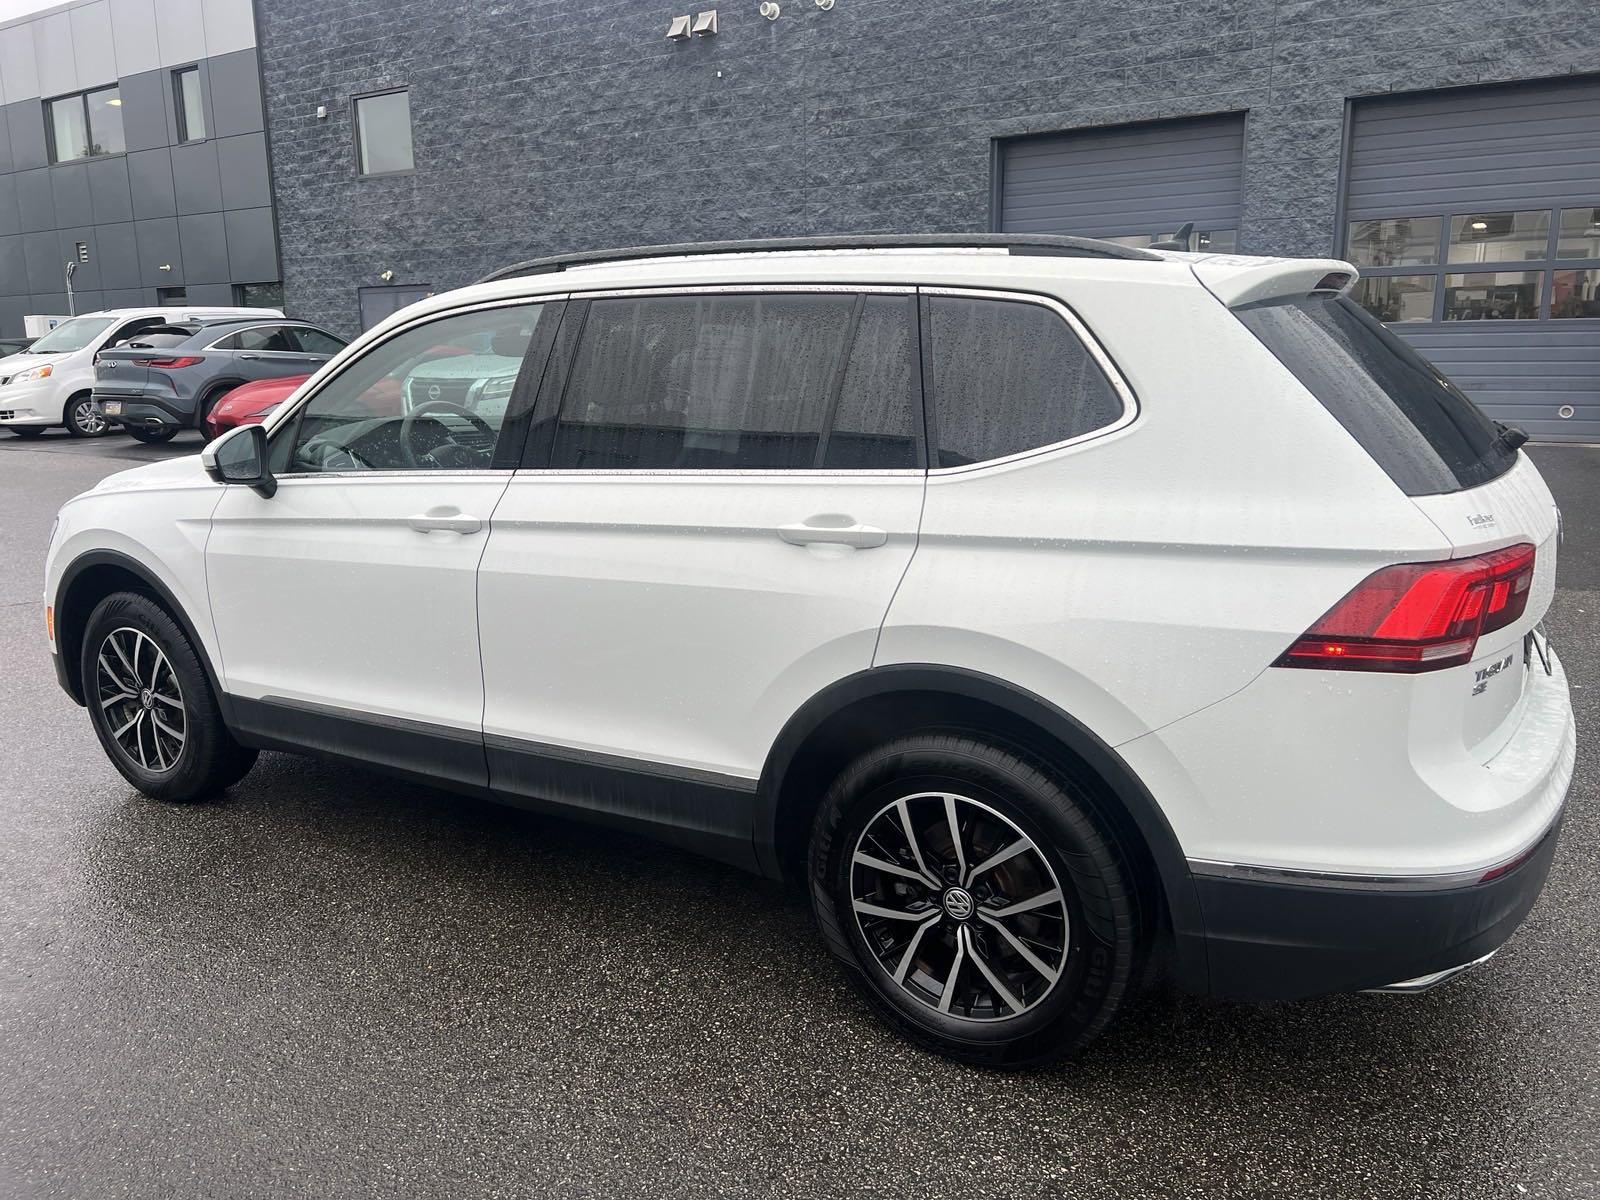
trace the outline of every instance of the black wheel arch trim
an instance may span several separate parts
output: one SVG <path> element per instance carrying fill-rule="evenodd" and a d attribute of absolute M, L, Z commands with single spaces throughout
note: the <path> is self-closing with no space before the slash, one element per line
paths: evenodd
<path fill-rule="evenodd" d="M 788 721 L 770 750 L 760 778 L 755 815 L 756 856 L 765 875 L 783 877 L 779 840 L 780 802 L 784 778 L 807 740 L 832 715 L 852 703 L 898 692 L 940 693 L 997 707 L 1045 732 L 1097 775 L 1136 827 L 1156 868 L 1172 929 L 1172 973 L 1180 986 L 1197 991 L 1209 990 L 1204 923 L 1189 863 L 1169 822 L 1146 786 L 1115 750 L 1075 717 L 1045 699 L 1010 682 L 969 669 L 933 664 L 896 664 L 870 668 L 836 682 L 808 700 Z"/>
<path fill-rule="evenodd" d="M 89 569 L 104 566 L 115 567 L 135 577 L 143 588 L 154 594 L 178 625 L 190 643 L 204 670 L 225 722 L 231 726 L 234 720 L 228 696 L 215 669 L 205 642 L 199 636 L 190 616 L 167 585 L 143 564 L 131 556 L 116 550 L 101 549 L 88 551 L 73 560 L 64 570 L 52 599 L 57 637 L 57 652 L 53 655 L 59 684 L 80 707 L 85 703 L 74 663 L 69 663 L 62 644 L 67 612 L 65 604 L 74 583 Z M 72 615 L 82 623 L 87 621 L 88 613 Z"/>

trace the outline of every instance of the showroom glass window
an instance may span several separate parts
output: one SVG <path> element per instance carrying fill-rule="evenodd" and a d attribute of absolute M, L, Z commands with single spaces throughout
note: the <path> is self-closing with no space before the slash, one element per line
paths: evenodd
<path fill-rule="evenodd" d="M 395 90 L 378 94 L 356 97 L 354 101 L 358 167 L 360 175 L 367 176 L 407 172 L 414 169 L 412 133 L 408 91 Z"/>
<path fill-rule="evenodd" d="M 51 163 L 68 162 L 90 157 L 125 153 L 119 88 L 112 86 L 45 101 L 47 149 Z"/>
<path fill-rule="evenodd" d="M 186 67 L 173 72 L 174 100 L 179 142 L 202 141 L 207 135 L 199 67 Z"/>
<path fill-rule="evenodd" d="M 519 374 L 540 318 L 551 306 L 539 303 L 481 309 L 449 316 L 408 329 L 366 352 L 320 389 L 274 439 L 273 470 L 282 473 L 343 473 L 389 470 L 468 470 L 489 468 Z"/>
<path fill-rule="evenodd" d="M 917 468 L 921 454 L 917 436 L 915 310 L 913 297 L 835 293 L 767 293 L 657 296 L 596 300 L 590 306 L 561 405 L 549 465 L 558 469 L 617 470 L 857 470 Z"/>
<path fill-rule="evenodd" d="M 1596 319 L 1600 311 L 1600 199 L 1595 204 L 1551 209 L 1438 213 L 1354 221 L 1347 228 L 1346 254 L 1362 271 L 1354 292 L 1357 302 L 1385 323 Z"/>

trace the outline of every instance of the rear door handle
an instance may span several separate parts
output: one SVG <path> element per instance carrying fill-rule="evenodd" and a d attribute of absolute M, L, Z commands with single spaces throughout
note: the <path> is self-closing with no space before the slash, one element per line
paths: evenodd
<path fill-rule="evenodd" d="M 788 524 L 778 527 L 777 533 L 782 540 L 794 545 L 839 545 L 863 549 L 883 546 L 887 540 L 887 533 L 883 528 L 857 523 L 851 517 L 828 514 L 814 517 L 803 523 Z"/>
<path fill-rule="evenodd" d="M 261 354 L 251 353 L 241 353 L 238 358 L 245 360 L 259 360 L 263 357 Z"/>
<path fill-rule="evenodd" d="M 441 506 L 407 517 L 407 523 L 413 529 L 423 533 L 440 532 L 452 532 L 463 535 L 475 533 L 482 529 L 482 521 L 477 517 L 461 513 L 455 507 Z"/>

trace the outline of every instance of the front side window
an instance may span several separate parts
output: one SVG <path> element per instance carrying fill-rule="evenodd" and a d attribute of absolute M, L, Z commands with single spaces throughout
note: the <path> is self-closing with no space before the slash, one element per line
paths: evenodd
<path fill-rule="evenodd" d="M 219 348 L 255 352 L 296 352 L 297 345 L 290 331 L 283 326 L 271 325 L 251 328 L 241 331 L 219 344 Z"/>
<path fill-rule="evenodd" d="M 180 142 L 203 140 L 207 135 L 207 130 L 201 92 L 199 67 L 189 67 L 174 71 L 173 78 L 176 117 Z"/>
<path fill-rule="evenodd" d="M 363 175 L 379 175 L 413 170 L 414 164 L 408 91 L 400 90 L 377 95 L 358 97 L 354 100 L 359 173 Z"/>
<path fill-rule="evenodd" d="M 50 162 L 54 163 L 67 162 L 89 157 L 124 153 L 125 149 L 119 88 L 113 86 L 46 101 L 46 129 Z"/>
<path fill-rule="evenodd" d="M 1109 425 L 1122 416 L 1123 402 L 1082 341 L 1057 313 L 1041 305 L 1018 301 L 937 295 L 929 300 L 930 384 L 937 452 L 933 466 L 952 467 L 990 460 L 1058 443 Z"/>
<path fill-rule="evenodd" d="M 351 472 L 382 470 L 470 470 L 490 467 L 519 373 L 539 322 L 551 308 L 543 303 L 464 312 L 409 329 L 369 350 L 317 392 L 294 419 L 274 433 L 273 470 L 288 473 Z"/>
<path fill-rule="evenodd" d="M 63 322 L 34 342 L 29 349 L 29 353 L 70 353 L 84 348 L 113 323 L 113 318 L 79 317 Z"/>
<path fill-rule="evenodd" d="M 347 344 L 342 340 L 324 331 L 308 327 L 295 327 L 289 331 L 298 346 L 299 352 L 333 356 Z"/>

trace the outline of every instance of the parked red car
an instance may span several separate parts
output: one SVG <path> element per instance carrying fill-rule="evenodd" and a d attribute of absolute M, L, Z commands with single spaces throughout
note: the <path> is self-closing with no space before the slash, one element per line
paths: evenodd
<path fill-rule="evenodd" d="M 213 439 L 230 429 L 240 425 L 259 423 L 291 394 L 295 389 L 309 378 L 308 374 L 253 381 L 228 391 L 212 407 L 202 423 L 207 438 Z"/>

